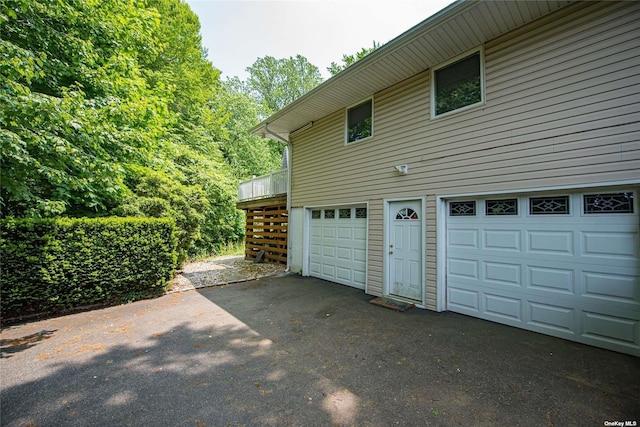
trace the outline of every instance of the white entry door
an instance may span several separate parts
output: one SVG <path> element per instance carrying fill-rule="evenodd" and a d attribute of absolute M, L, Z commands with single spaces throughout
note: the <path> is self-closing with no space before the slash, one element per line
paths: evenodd
<path fill-rule="evenodd" d="M 417 301 L 422 301 L 423 290 L 422 271 L 422 213 L 420 200 L 389 202 L 389 240 L 388 255 L 389 277 L 389 295 Z"/>

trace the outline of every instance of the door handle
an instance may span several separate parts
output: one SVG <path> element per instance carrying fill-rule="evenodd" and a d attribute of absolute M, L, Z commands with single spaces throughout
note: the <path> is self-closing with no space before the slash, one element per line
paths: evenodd
<path fill-rule="evenodd" d="M 393 254 L 394 252 L 393 251 L 389 251 L 389 254 Z"/>

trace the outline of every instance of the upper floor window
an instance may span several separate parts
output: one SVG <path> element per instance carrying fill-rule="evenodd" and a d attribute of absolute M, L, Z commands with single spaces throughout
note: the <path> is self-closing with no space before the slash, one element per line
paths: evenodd
<path fill-rule="evenodd" d="M 373 136 L 373 99 L 368 99 L 368 100 L 347 109 L 346 140 L 347 144 L 361 140 Z"/>
<path fill-rule="evenodd" d="M 469 55 L 463 57 L 434 70 L 432 74 L 432 118 L 449 112 L 478 104 L 483 103 L 483 80 L 481 51 L 477 50 Z"/>

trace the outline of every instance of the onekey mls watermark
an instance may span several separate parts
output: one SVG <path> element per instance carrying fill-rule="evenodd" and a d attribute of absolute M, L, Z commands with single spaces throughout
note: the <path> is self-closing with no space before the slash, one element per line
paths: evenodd
<path fill-rule="evenodd" d="M 628 420 L 624 421 L 604 421 L 604 426 L 611 427 L 636 427 L 637 425 L 637 421 L 635 420 Z"/>

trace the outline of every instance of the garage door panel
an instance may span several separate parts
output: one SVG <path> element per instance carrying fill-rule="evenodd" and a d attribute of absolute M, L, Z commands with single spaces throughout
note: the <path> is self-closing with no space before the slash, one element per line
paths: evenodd
<path fill-rule="evenodd" d="M 520 264 L 516 264 L 500 262 L 483 262 L 484 270 L 483 277 L 485 281 L 492 282 L 502 285 L 521 287 L 522 285 L 522 269 Z"/>
<path fill-rule="evenodd" d="M 353 228 L 351 227 L 338 227 L 337 230 L 337 239 L 348 240 L 352 240 L 353 238 Z"/>
<path fill-rule="evenodd" d="M 535 254 L 551 254 L 555 256 L 558 255 L 571 255 L 575 254 L 573 232 L 556 231 L 531 230 L 527 232 L 527 252 Z"/>
<path fill-rule="evenodd" d="M 628 232 L 600 232 L 590 231 L 582 233 L 582 240 L 583 244 L 582 255 L 588 257 L 602 257 L 610 259 L 634 260 L 637 253 L 638 241 L 637 234 Z"/>
<path fill-rule="evenodd" d="M 550 304 L 542 302 L 527 301 L 528 307 L 528 323 L 538 327 L 538 330 L 548 330 L 553 336 L 555 332 L 561 332 L 562 334 L 575 335 L 575 311 L 573 308 Z"/>
<path fill-rule="evenodd" d="M 335 278 L 336 278 L 336 267 L 333 265 L 322 264 L 322 275 L 328 279 Z"/>
<path fill-rule="evenodd" d="M 638 208 L 634 214 L 602 213 L 590 214 L 582 208 L 583 193 L 577 192 L 568 196 L 571 201 L 569 213 L 534 215 L 528 212 L 528 195 L 519 195 L 520 214 L 504 217 L 486 216 L 484 197 L 476 200 L 476 215 L 462 217 L 446 214 L 446 287 L 447 309 L 458 312 L 580 342 L 640 356 L 640 249 Z"/>
<path fill-rule="evenodd" d="M 350 268 L 338 267 L 340 266 L 336 267 L 336 277 L 339 279 L 347 281 L 352 281 L 352 271 Z"/>
<path fill-rule="evenodd" d="M 310 254 L 313 255 L 321 255 L 322 253 L 322 245 L 312 244 L 310 246 Z"/>
<path fill-rule="evenodd" d="M 484 293 L 484 312 L 490 317 L 497 317 L 514 321 L 521 322 L 522 318 L 522 301 L 518 298 L 511 298 L 501 295 L 496 295 L 488 293 Z"/>
<path fill-rule="evenodd" d="M 336 228 L 332 226 L 327 226 L 323 227 L 322 237 L 325 239 L 335 239 L 336 237 Z"/>
<path fill-rule="evenodd" d="M 354 240 L 364 242 L 366 241 L 366 228 L 364 227 L 354 227 Z"/>
<path fill-rule="evenodd" d="M 335 256 L 336 248 L 332 246 L 324 245 L 322 247 L 322 256 L 325 258 L 335 258 Z"/>
<path fill-rule="evenodd" d="M 364 288 L 366 281 L 366 272 L 363 270 L 358 270 L 354 269 L 353 272 L 353 283 L 355 283 L 359 287 Z"/>
<path fill-rule="evenodd" d="M 449 288 L 447 294 L 449 309 L 458 309 L 458 311 L 464 314 L 468 314 L 475 315 L 479 314 L 479 292 L 475 291 L 458 288 Z"/>
<path fill-rule="evenodd" d="M 322 267 L 321 263 L 317 262 L 310 262 L 309 265 L 310 274 L 313 276 L 317 276 L 322 274 L 322 271 L 321 267 Z"/>
<path fill-rule="evenodd" d="M 478 237 L 478 230 L 474 229 L 467 229 L 453 228 L 448 230 L 448 245 L 452 248 L 468 248 L 477 249 L 479 240 Z"/>
<path fill-rule="evenodd" d="M 467 279 L 478 280 L 479 276 L 479 261 L 471 259 L 466 259 L 448 258 L 448 271 L 451 277 L 465 278 Z"/>
<path fill-rule="evenodd" d="M 484 244 L 483 248 L 487 250 L 504 251 L 519 253 L 522 251 L 521 244 L 521 230 L 505 230 L 485 229 L 483 235 L 483 240 Z"/>
<path fill-rule="evenodd" d="M 638 320 L 620 318 L 616 316 L 608 316 L 600 313 L 582 312 L 583 336 L 592 338 L 601 341 L 609 343 L 627 345 L 633 345 L 636 338 L 639 332 L 639 324 Z"/>
<path fill-rule="evenodd" d="M 527 279 L 526 284 L 531 289 L 538 290 L 544 292 L 549 292 L 551 296 L 554 293 L 558 293 L 570 295 L 575 295 L 575 275 L 574 270 L 565 269 L 555 266 L 556 267 L 548 266 L 544 267 L 531 265 L 526 267 L 527 273 Z"/>
<path fill-rule="evenodd" d="M 612 303 L 630 304 L 636 306 L 640 313 L 640 287 L 637 270 L 630 269 L 622 270 L 618 268 L 601 268 L 600 271 L 583 271 L 584 295 L 588 298 L 604 299 Z"/>
<path fill-rule="evenodd" d="M 345 260 L 350 261 L 353 259 L 352 254 L 352 248 L 338 247 L 337 250 L 337 258 L 341 260 Z"/>

